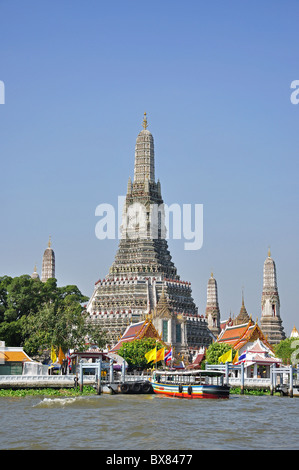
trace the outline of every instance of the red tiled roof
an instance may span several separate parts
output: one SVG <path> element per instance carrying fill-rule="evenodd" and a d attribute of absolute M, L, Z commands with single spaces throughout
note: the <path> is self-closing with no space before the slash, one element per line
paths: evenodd
<path fill-rule="evenodd" d="M 150 321 L 145 320 L 141 322 L 129 325 L 125 331 L 123 335 L 118 342 L 109 352 L 115 352 L 119 350 L 123 343 L 125 343 L 130 342 L 134 340 L 141 339 L 145 336 L 152 337 L 151 335 L 147 334 L 151 327 L 151 330 L 154 330 L 155 336 L 155 337 L 159 338 L 159 335 Z"/>
<path fill-rule="evenodd" d="M 193 363 L 189 364 L 187 367 L 187 369 L 200 369 L 201 365 L 201 362 L 204 360 L 205 356 L 205 352 L 203 353 L 199 353 L 196 357 Z"/>
<path fill-rule="evenodd" d="M 245 324 L 233 326 L 227 326 L 226 329 L 221 332 L 217 340 L 217 342 L 221 343 L 224 342 L 232 345 L 232 346 L 239 342 L 241 338 L 244 338 L 248 331 L 251 326 L 251 322 Z"/>
<path fill-rule="evenodd" d="M 233 326 L 227 326 L 225 330 L 221 332 L 218 338 L 217 337 L 217 342 L 230 344 L 234 349 L 240 350 L 253 336 L 254 332 L 258 332 L 258 336 L 267 347 L 273 352 L 273 349 L 263 334 L 257 323 L 255 323 L 251 320 L 246 324 L 239 325 Z"/>

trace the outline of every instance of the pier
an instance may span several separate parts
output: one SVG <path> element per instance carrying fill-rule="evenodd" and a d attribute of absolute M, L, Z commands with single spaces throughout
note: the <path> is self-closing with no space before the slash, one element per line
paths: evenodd
<path fill-rule="evenodd" d="M 114 372 L 112 359 L 109 364 L 99 359 L 95 363 L 80 361 L 77 374 L 55 375 L 0 375 L 0 389 L 19 389 L 66 388 L 78 388 L 82 393 L 84 386 L 93 386 L 99 395 L 103 393 L 111 394 L 122 393 L 152 393 L 152 388 L 149 382 L 150 374 L 140 374 L 132 373 L 128 374 L 125 369 L 125 364 L 123 364 L 121 372 Z"/>

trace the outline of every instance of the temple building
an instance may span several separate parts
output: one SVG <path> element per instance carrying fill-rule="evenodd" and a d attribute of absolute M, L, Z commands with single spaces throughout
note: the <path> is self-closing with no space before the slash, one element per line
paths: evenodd
<path fill-rule="evenodd" d="M 213 273 L 211 273 L 211 277 L 208 281 L 207 292 L 207 302 L 206 307 L 205 316 L 207 320 L 210 331 L 217 337 L 220 332 L 220 312 L 218 300 L 218 291 L 216 279 L 214 277 Z"/>
<path fill-rule="evenodd" d="M 263 286 L 261 306 L 262 307 L 261 318 L 261 329 L 266 336 L 270 344 L 277 344 L 286 338 L 280 315 L 280 301 L 278 292 L 276 272 L 276 266 L 274 261 L 271 257 L 270 249 L 268 252 L 268 256 L 264 263 L 263 278 Z"/>
<path fill-rule="evenodd" d="M 249 321 L 242 324 L 227 325 L 225 329 L 223 329 L 217 339 L 217 343 L 226 343 L 236 350 L 238 355 L 237 364 L 244 363 L 245 373 L 246 378 L 260 377 L 269 378 L 270 376 L 270 368 L 273 364 L 277 365 L 281 364 L 282 360 L 278 358 L 276 358 L 272 347 L 259 326 L 258 323 L 249 318 Z"/>
<path fill-rule="evenodd" d="M 159 324 L 159 334 L 166 334 L 175 336 L 171 329 L 170 324 L 166 326 L 166 322 L 171 318 L 177 319 L 175 329 L 176 335 L 182 340 L 182 344 L 195 348 L 209 345 L 214 339 L 203 316 L 199 316 L 198 311 L 193 299 L 190 282 L 181 280 L 168 249 L 166 238 L 165 214 L 160 182 L 155 180 L 154 138 L 147 128 L 148 124 L 145 112 L 143 122 L 143 128 L 137 136 L 135 150 L 134 181 L 129 178 L 126 197 L 123 210 L 120 242 L 114 261 L 106 277 L 96 282 L 94 291 L 87 305 L 87 311 L 92 321 L 101 322 L 109 335 L 111 344 L 115 344 L 118 337 L 122 336 L 128 325 L 142 321 L 151 314 L 154 322 Z M 163 322 L 160 306 L 166 315 Z M 167 312 L 164 308 L 167 302 Z"/>
<path fill-rule="evenodd" d="M 157 331 L 161 332 L 161 337 L 162 341 L 175 349 L 176 353 L 184 354 L 189 358 L 189 352 L 187 342 L 187 318 L 181 314 L 175 314 L 169 305 L 163 288 L 162 293 L 156 307 L 153 311 L 150 317 Z"/>
<path fill-rule="evenodd" d="M 146 319 L 146 320 L 129 325 L 125 330 L 124 334 L 122 336 L 114 346 L 108 353 L 115 353 L 119 351 L 123 344 L 129 343 L 136 340 L 141 340 L 147 338 L 152 338 L 162 343 L 162 339 L 158 332 L 155 328 L 151 320 Z"/>
<path fill-rule="evenodd" d="M 41 280 L 42 282 L 46 282 L 49 278 L 55 278 L 55 255 L 53 250 L 51 247 L 51 239 L 49 238 L 48 246 L 46 250 L 44 252 L 42 263 L 42 273 Z"/>

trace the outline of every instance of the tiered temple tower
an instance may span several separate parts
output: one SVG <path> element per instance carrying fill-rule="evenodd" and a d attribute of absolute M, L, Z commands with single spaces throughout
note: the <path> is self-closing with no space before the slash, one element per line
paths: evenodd
<path fill-rule="evenodd" d="M 49 278 L 55 278 L 55 255 L 53 250 L 51 247 L 51 239 L 49 238 L 48 246 L 44 253 L 43 257 L 42 266 L 42 275 L 41 280 L 42 282 L 46 282 Z"/>
<path fill-rule="evenodd" d="M 217 337 L 220 332 L 220 312 L 218 300 L 218 291 L 216 279 L 214 277 L 213 273 L 211 273 L 211 276 L 208 281 L 207 292 L 207 301 L 205 314 L 208 324 L 210 331 Z"/>
<path fill-rule="evenodd" d="M 280 301 L 278 292 L 276 272 L 276 266 L 274 261 L 271 257 L 270 249 L 268 252 L 268 256 L 264 263 L 263 280 L 263 285 L 262 300 L 261 304 L 262 308 L 261 321 L 261 328 L 267 339 L 270 344 L 276 344 L 286 338 L 280 315 Z"/>
<path fill-rule="evenodd" d="M 154 141 L 152 134 L 148 130 L 147 117 L 145 112 L 143 122 L 143 130 L 138 134 L 135 149 L 134 182 L 129 178 L 121 225 L 121 237 L 117 253 L 108 275 L 103 279 L 96 282 L 94 292 L 87 306 L 87 310 L 94 321 L 101 321 L 104 327 L 108 332 L 112 344 L 116 342 L 118 337 L 123 333 L 127 325 L 141 320 L 155 311 L 163 289 L 170 310 L 177 315 L 183 315 L 187 322 L 186 330 L 189 347 L 195 347 L 208 346 L 212 341 L 212 335 L 203 316 L 198 316 L 198 311 L 193 299 L 190 282 L 180 280 L 168 249 L 166 238 L 165 215 L 160 182 L 155 180 Z"/>

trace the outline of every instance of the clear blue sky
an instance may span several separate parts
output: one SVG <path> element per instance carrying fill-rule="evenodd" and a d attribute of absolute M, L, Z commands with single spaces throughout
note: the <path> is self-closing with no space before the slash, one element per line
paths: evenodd
<path fill-rule="evenodd" d="M 263 265 L 269 245 L 276 263 L 283 324 L 288 335 L 295 324 L 299 330 L 298 305 L 298 182 L 299 106 L 290 103 L 291 81 L 299 79 L 299 1 L 248 1 L 154 0 L 150 2 L 79 0 L 0 0 L 0 79 L 5 83 L 5 104 L 0 106 L 1 201 L 1 228 L 0 275 L 32 274 L 35 262 L 40 273 L 43 252 L 51 234 L 56 257 L 56 273 L 59 285 L 77 284 L 85 295 L 91 295 L 95 281 L 107 275 L 119 241 L 99 241 L 95 235 L 95 207 L 102 202 L 116 204 L 118 195 L 125 195 L 129 175 L 133 177 L 135 139 L 140 130 L 144 111 L 148 113 L 149 128 L 155 139 L 156 177 L 160 178 L 163 198 L 167 204 L 200 203 L 204 205 L 204 244 L 200 251 L 184 251 L 183 241 L 169 241 L 169 247 L 181 279 L 191 281 L 194 298 L 202 315 L 205 309 L 207 281 L 212 270 L 218 283 L 221 319 L 240 312 L 243 285 L 247 312 L 260 319 Z"/>

